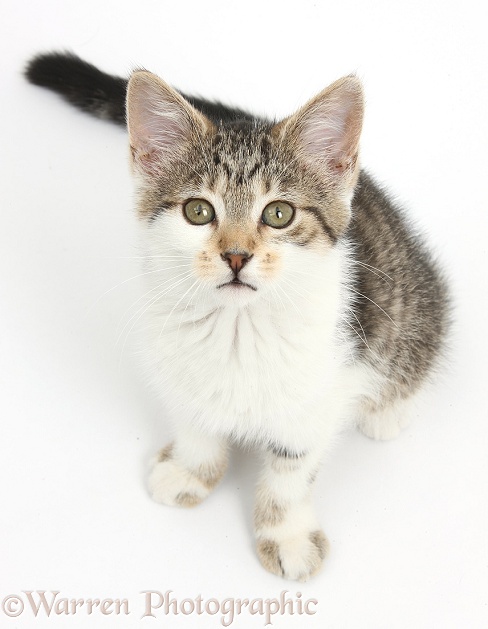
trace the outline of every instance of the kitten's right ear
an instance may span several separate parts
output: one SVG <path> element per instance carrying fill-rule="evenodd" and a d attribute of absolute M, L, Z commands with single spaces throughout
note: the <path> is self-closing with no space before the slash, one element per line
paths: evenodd
<path fill-rule="evenodd" d="M 129 81 L 127 93 L 127 120 L 132 157 L 136 170 L 149 177 L 157 175 L 164 164 L 178 157 L 195 136 L 200 136 L 208 131 L 213 125 L 177 92 L 158 77 L 147 71 L 135 71 Z"/>

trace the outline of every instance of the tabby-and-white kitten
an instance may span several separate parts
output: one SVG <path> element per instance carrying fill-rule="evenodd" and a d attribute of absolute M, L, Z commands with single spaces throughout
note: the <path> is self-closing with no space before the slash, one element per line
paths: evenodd
<path fill-rule="evenodd" d="M 147 367 L 152 380 L 172 415 L 175 440 L 160 452 L 148 481 L 153 498 L 168 505 L 193 506 L 202 501 L 221 479 L 227 466 L 229 442 L 246 443 L 263 451 L 263 467 L 257 489 L 254 518 L 258 556 L 266 569 L 290 579 L 306 580 L 320 568 L 328 546 L 312 505 L 312 489 L 321 459 L 337 432 L 351 420 L 369 437 L 385 440 L 396 436 L 407 421 L 405 406 L 435 367 L 449 323 L 446 286 L 427 251 L 409 229 L 399 211 L 357 163 L 364 98 L 359 80 L 351 75 L 332 84 L 293 115 L 277 123 L 214 103 L 182 95 L 148 71 L 134 71 L 129 81 L 105 74 L 71 54 L 46 54 L 33 59 L 27 69 L 28 80 L 63 94 L 71 103 L 95 115 L 125 124 L 127 115 L 133 169 L 137 183 L 139 216 L 143 227 L 143 252 L 149 277 Z"/>

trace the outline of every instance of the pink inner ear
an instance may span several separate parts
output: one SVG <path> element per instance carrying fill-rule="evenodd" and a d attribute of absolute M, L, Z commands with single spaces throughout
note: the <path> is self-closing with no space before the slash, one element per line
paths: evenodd
<path fill-rule="evenodd" d="M 342 162 L 341 157 L 343 153 L 342 146 L 344 142 L 344 121 L 340 119 L 335 119 L 329 116 L 329 112 L 318 112 L 306 121 L 302 129 L 301 140 L 306 153 L 311 157 L 318 160 L 324 160 L 328 162 Z"/>
<path fill-rule="evenodd" d="M 341 106 L 337 103 L 333 103 L 334 107 L 329 104 L 318 108 L 304 119 L 301 135 L 301 140 L 305 153 L 314 160 L 327 163 L 330 167 L 340 171 L 345 170 L 357 152 L 358 143 L 359 139 L 355 124 L 350 128 L 350 108 Z"/>
<path fill-rule="evenodd" d="M 353 77 L 347 77 L 339 81 L 323 92 L 298 113 L 298 137 L 305 156 L 312 162 L 325 165 L 328 169 L 334 172 L 342 172 L 349 168 L 354 167 L 356 160 L 362 123 L 363 108 L 361 87 L 358 80 Z"/>
<path fill-rule="evenodd" d="M 176 157 L 186 145 L 192 132 L 192 121 L 193 113 L 190 105 L 185 102 L 179 95 L 156 76 L 146 72 L 135 73 L 129 84 L 127 107 L 130 141 L 134 162 L 147 174 L 154 174 L 164 162 Z"/>

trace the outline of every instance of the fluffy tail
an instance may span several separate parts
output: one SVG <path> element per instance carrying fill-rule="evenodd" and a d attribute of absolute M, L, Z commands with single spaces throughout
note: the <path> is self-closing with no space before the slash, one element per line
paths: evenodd
<path fill-rule="evenodd" d="M 112 121 L 120 125 L 126 126 L 125 104 L 128 79 L 110 75 L 99 70 L 91 64 L 84 61 L 72 53 L 64 52 L 62 53 L 45 53 L 37 55 L 28 64 L 25 71 L 26 79 L 36 85 L 47 88 L 58 93 L 71 104 L 80 109 L 99 118 Z M 242 120 L 257 120 L 256 116 L 237 108 L 225 106 L 219 103 L 181 93 L 183 97 L 187 99 L 191 104 L 215 122 L 234 122 Z"/>
<path fill-rule="evenodd" d="M 71 53 L 45 53 L 35 57 L 29 62 L 25 71 L 26 78 L 32 83 L 55 91 L 76 107 L 97 117 L 125 126 L 126 122 L 125 111 L 125 103 L 127 84 L 127 80 L 119 77 L 112 76 L 103 72 Z"/>

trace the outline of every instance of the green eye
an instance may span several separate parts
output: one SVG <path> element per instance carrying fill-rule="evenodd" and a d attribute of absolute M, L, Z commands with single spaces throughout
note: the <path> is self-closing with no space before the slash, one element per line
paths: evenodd
<path fill-rule="evenodd" d="M 189 222 L 196 225 L 202 225 L 207 224 L 214 220 L 215 216 L 215 211 L 211 204 L 202 199 L 195 199 L 187 202 L 184 206 L 184 213 Z"/>
<path fill-rule="evenodd" d="M 289 225 L 294 216 L 294 210 L 288 203 L 277 201 L 266 206 L 262 214 L 262 222 L 271 227 L 276 228 L 283 228 Z"/>

